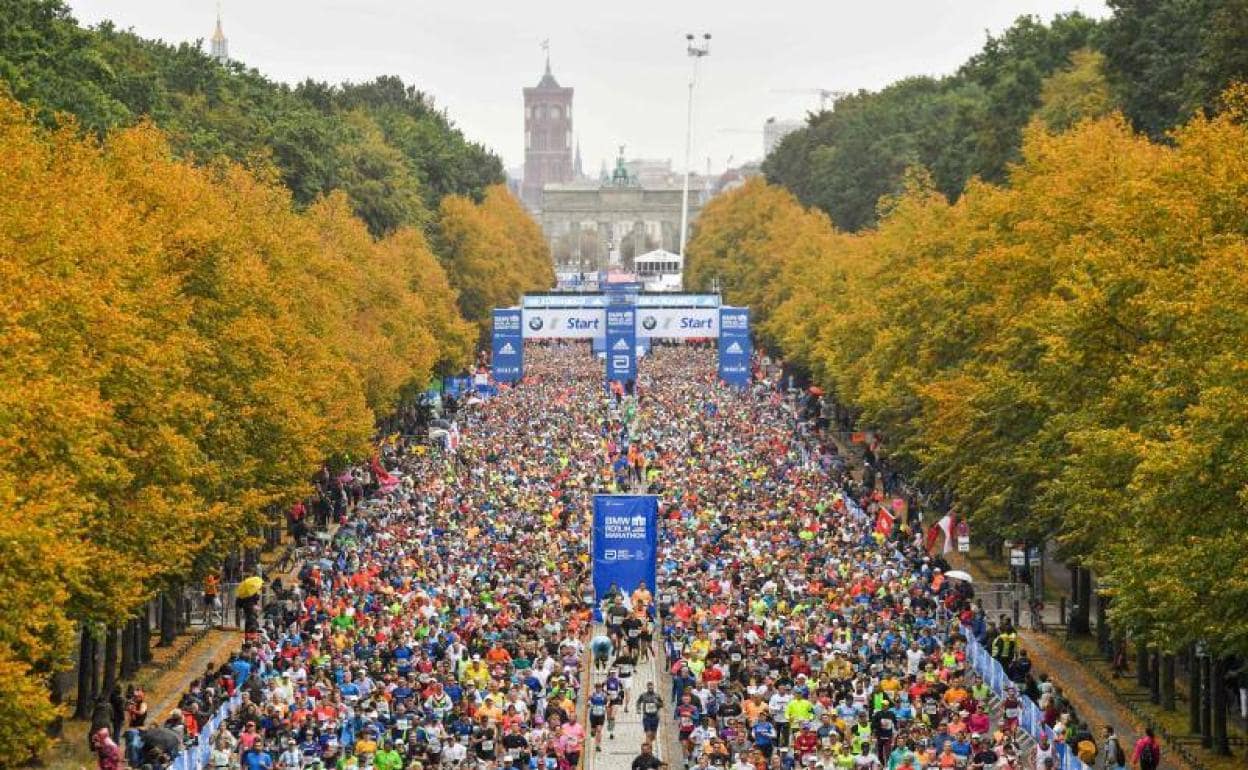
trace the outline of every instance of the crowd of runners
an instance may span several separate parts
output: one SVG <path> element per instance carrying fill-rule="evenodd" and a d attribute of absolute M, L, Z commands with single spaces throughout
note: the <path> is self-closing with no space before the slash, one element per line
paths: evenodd
<path fill-rule="evenodd" d="M 926 552 L 920 533 L 877 528 L 878 493 L 853 480 L 830 440 L 813 430 L 792 399 L 763 377 L 744 392 L 717 384 L 713 350 L 656 346 L 643 360 L 633 395 L 603 389 L 601 364 L 583 345 L 529 347 L 525 382 L 459 414 L 460 443 L 454 453 L 402 440 L 386 445 L 382 464 L 399 479 L 360 504 L 328 541 L 312 537 L 295 585 L 278 586 L 249 642 L 230 664 L 198 681 L 188 700 L 214 702 L 241 693 L 242 705 L 212 740 L 209 768 L 247 768 L 572 770 L 613 735 L 619 710 L 637 709 L 650 742 L 665 739 L 660 724 L 672 724 L 684 756 L 666 758 L 695 768 L 865 770 L 1046 767 L 1065 746 L 1030 747 L 1019 739 L 1017 694 L 995 699 L 967 667 L 961 628 L 970 626 L 1010 664 L 1019 656 L 1009 625 L 996 625 L 975 609 L 969 584 L 944 577 L 947 564 Z M 588 563 L 591 498 L 595 492 L 645 491 L 659 495 L 661 526 L 659 586 L 627 586 L 601 606 L 606 624 L 594 628 Z M 653 656 L 666 662 L 670 678 L 636 682 L 638 666 Z M 1014 663 L 1020 688 L 1052 697 L 1051 689 Z M 606 672 L 602 682 L 583 693 L 583 671 L 591 664 Z M 131 764 L 162 764 L 136 744 Z M 633 767 L 651 770 L 662 763 L 646 750 Z"/>

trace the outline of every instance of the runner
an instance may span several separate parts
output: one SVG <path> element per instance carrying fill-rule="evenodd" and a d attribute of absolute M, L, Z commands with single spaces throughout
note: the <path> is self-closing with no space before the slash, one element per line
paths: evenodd
<path fill-rule="evenodd" d="M 616 708 L 622 704 L 627 712 L 626 689 L 619 676 L 618 669 L 614 666 L 608 671 L 608 675 L 603 684 L 605 693 L 607 697 L 606 712 L 606 726 L 609 738 L 614 739 L 616 716 Z"/>
<path fill-rule="evenodd" d="M 753 761 L 851 770 L 945 767 L 946 757 L 971 758 L 970 727 L 1008 765 L 1018 720 L 987 707 L 986 689 L 969 676 L 961 625 L 986 624 L 967 585 L 942 577 L 947 565 L 925 552 L 919 532 L 881 531 L 876 521 L 895 501 L 849 477 L 832 444 L 810 429 L 794 402 L 765 381 L 737 391 L 714 382 L 714 350 L 656 345 L 643 360 L 636 394 L 603 395 L 602 364 L 583 346 L 526 347 L 526 381 L 481 405 L 459 409 L 457 451 L 400 440 L 382 447 L 379 462 L 396 483 L 383 490 L 368 475 L 326 473 L 322 505 L 343 523 L 327 540 L 308 536 L 297 578 L 256 616 L 256 634 L 229 668 L 210 673 L 180 707 L 207 715 L 235 691 L 246 700 L 231 725 L 248 725 L 245 742 L 277 757 L 292 736 L 308 763 L 376 765 L 381 754 L 396 750 L 406 766 L 493 770 L 529 759 L 541 770 L 575 766 L 586 736 L 575 715 L 584 695 L 597 751 L 603 726 L 613 738 L 615 707 L 637 707 L 648 742 L 655 739 L 668 702 L 649 681 L 635 700 L 629 686 L 654 634 L 667 652 L 673 680 L 670 702 L 690 759 L 729 767 Z M 601 608 L 586 603 L 592 495 L 636 484 L 639 467 L 661 506 L 659 583 L 625 594 L 617 588 Z M 588 651 L 597 665 L 618 670 L 590 695 L 577 690 Z M 607 646 L 589 636 L 594 610 L 604 614 Z M 1008 638 L 991 648 L 1013 661 L 1016 645 Z"/>
<path fill-rule="evenodd" d="M 647 682 L 646 690 L 638 696 L 636 703 L 637 712 L 642 716 L 642 725 L 648 741 L 653 741 L 657 733 L 664 701 L 654 690 L 654 682 Z"/>
<path fill-rule="evenodd" d="M 610 705 L 610 700 L 605 689 L 604 683 L 600 682 L 594 686 L 594 690 L 590 695 L 588 703 L 589 707 L 589 719 L 591 731 L 594 741 L 596 752 L 601 752 L 601 746 L 603 727 L 607 720 L 607 716 Z"/>

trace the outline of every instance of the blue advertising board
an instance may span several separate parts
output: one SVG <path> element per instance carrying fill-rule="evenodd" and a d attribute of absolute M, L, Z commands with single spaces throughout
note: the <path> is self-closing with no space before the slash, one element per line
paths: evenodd
<path fill-rule="evenodd" d="M 634 305 L 609 305 L 605 310 L 606 381 L 631 382 L 636 380 L 636 363 L 637 359 L 635 322 L 636 316 L 636 309 Z"/>
<path fill-rule="evenodd" d="M 443 383 L 443 389 L 446 394 L 457 398 L 464 393 L 473 387 L 473 381 L 471 376 L 464 376 L 449 376 L 444 378 Z"/>
<path fill-rule="evenodd" d="M 721 306 L 719 321 L 719 341 L 718 376 L 726 384 L 737 387 L 747 387 L 751 380 L 751 367 L 752 345 L 750 333 L 749 308 Z"/>
<path fill-rule="evenodd" d="M 593 504 L 592 575 L 595 605 L 599 606 L 611 587 L 615 586 L 628 595 L 644 581 L 651 593 L 656 593 L 658 504 L 655 495 L 595 495 Z"/>
<path fill-rule="evenodd" d="M 492 356 L 491 361 L 493 378 L 497 382 L 515 382 L 523 378 L 523 352 L 522 317 L 520 308 L 495 308 L 493 313 Z"/>

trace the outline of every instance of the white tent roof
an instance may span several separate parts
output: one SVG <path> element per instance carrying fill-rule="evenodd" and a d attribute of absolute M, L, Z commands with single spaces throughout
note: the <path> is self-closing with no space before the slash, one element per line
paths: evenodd
<path fill-rule="evenodd" d="M 680 255 L 661 249 L 657 249 L 635 257 L 634 263 L 647 262 L 667 262 L 680 261 Z"/>

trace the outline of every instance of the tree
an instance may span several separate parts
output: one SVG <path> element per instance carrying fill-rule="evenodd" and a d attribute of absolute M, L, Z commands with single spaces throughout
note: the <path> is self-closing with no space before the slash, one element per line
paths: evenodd
<path fill-rule="evenodd" d="M 459 307 L 463 317 L 477 324 L 481 338 L 489 334 L 493 308 L 515 305 L 526 291 L 547 290 L 554 286 L 553 265 L 546 242 L 537 224 L 505 187 L 498 185 L 488 189 L 481 204 L 475 204 L 468 198 L 452 195 L 442 200 L 437 228 L 436 247 L 452 284 L 458 292 Z"/>
<path fill-rule="evenodd" d="M 0 78 L 20 100 L 33 106 L 45 125 L 55 125 L 58 114 L 73 115 L 79 127 L 99 136 L 147 117 L 167 132 L 176 155 L 209 164 L 221 156 L 263 173 L 274 166 L 300 206 L 310 206 L 321 195 L 343 189 L 376 238 L 406 226 L 426 227 L 442 196 L 459 193 L 480 202 L 488 186 L 503 182 L 502 161 L 480 145 L 470 143 L 428 97 L 394 77 L 382 77 L 368 83 L 333 86 L 308 81 L 292 90 L 234 62 L 223 66 L 193 44 L 172 45 L 143 39 L 106 22 L 91 30 L 79 27 L 62 0 L 21 0 L 0 9 Z"/>
<path fill-rule="evenodd" d="M 1222 95 L 1225 111 L 1213 118 L 1198 116 L 1160 145 L 1134 132 L 1120 115 L 1084 120 L 1062 133 L 1035 121 L 1026 131 L 1006 184 L 974 182 L 951 204 L 921 168 L 906 172 L 901 193 L 881 202 L 879 227 L 848 237 L 802 209 L 787 193 L 756 182 L 708 204 L 689 249 L 692 276 L 723 276 L 729 300 L 761 307 L 760 341 L 777 354 L 810 369 L 868 427 L 883 435 L 890 460 L 922 484 L 949 492 L 980 538 L 1059 542 L 1061 556 L 1093 570 L 1112 599 L 1110 622 L 1168 653 L 1200 640 L 1219 658 L 1248 652 L 1248 504 L 1244 499 L 1248 412 L 1245 349 L 1248 338 L 1248 288 L 1242 267 L 1248 240 L 1248 102 L 1241 86 Z"/>
<path fill-rule="evenodd" d="M 1042 86 L 1040 107 L 1036 111 L 1037 118 L 1054 131 L 1064 131 L 1071 128 L 1080 121 L 1104 117 L 1114 111 L 1115 105 L 1104 70 L 1105 58 L 1103 54 L 1090 49 L 1082 49 L 1072 54 L 1070 66 L 1055 73 L 1045 80 Z"/>
<path fill-rule="evenodd" d="M 1023 129 L 1040 103 L 1044 79 L 1067 65 L 1072 53 L 1091 44 L 1097 24 L 1078 13 L 1056 17 L 1048 26 L 1033 17 L 1022 17 L 1002 34 L 993 38 L 953 76 L 937 79 L 925 77 L 905 78 L 875 93 L 863 91 L 837 101 L 835 109 L 810 116 L 806 127 L 786 137 L 763 164 L 767 181 L 788 187 L 804 205 L 815 205 L 827 212 L 838 227 L 851 232 L 875 225 L 879 201 L 902 191 L 906 171 L 915 165 L 928 169 L 936 189 L 955 201 L 974 176 L 998 182 L 1004 178 L 1008 164 L 1016 159 Z"/>
<path fill-rule="evenodd" d="M 1113 15 L 1105 24 L 1103 46 L 1110 80 L 1127 116 L 1135 127 L 1156 139 L 1197 113 L 1209 114 L 1216 108 L 1219 95 L 1234 82 L 1248 77 L 1248 3 L 1242 0 L 1110 0 Z"/>

